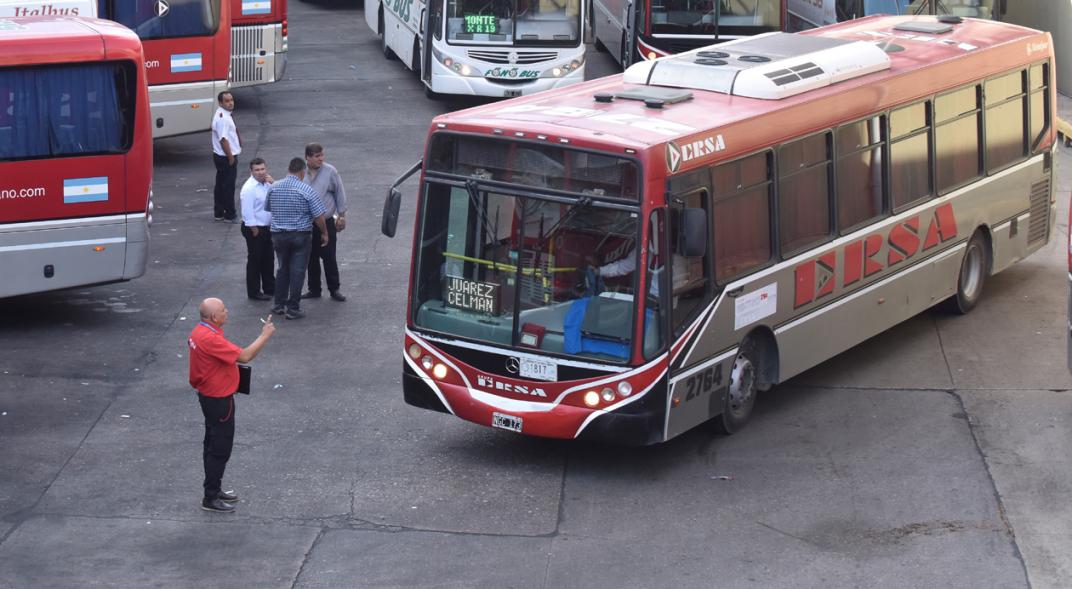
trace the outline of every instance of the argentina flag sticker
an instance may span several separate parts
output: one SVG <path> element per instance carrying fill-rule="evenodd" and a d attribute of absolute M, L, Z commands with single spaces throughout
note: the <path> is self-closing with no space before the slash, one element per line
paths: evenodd
<path fill-rule="evenodd" d="M 243 0 L 241 11 L 242 15 L 246 15 L 269 14 L 271 11 L 271 0 Z"/>
<path fill-rule="evenodd" d="M 108 201 L 108 177 L 103 177 L 77 178 L 64 180 L 64 204 Z"/>
<path fill-rule="evenodd" d="M 202 53 L 189 53 L 187 54 L 175 54 L 171 55 L 170 66 L 171 73 L 192 72 L 197 72 L 202 70 Z"/>

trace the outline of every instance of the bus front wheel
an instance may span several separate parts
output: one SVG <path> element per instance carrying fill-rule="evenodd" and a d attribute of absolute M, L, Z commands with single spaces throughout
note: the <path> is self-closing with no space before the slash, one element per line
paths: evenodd
<path fill-rule="evenodd" d="M 956 314 L 966 314 L 974 308 L 980 299 L 989 271 L 989 252 L 988 241 L 982 230 L 976 232 L 969 241 L 964 255 L 958 276 L 957 293 L 946 301 L 947 309 Z"/>
<path fill-rule="evenodd" d="M 715 419 L 715 429 L 722 434 L 729 435 L 739 431 L 751 417 L 758 389 L 757 383 L 760 372 L 758 353 L 753 342 L 747 341 L 741 345 L 730 372 L 730 382 L 724 397 L 722 414 Z"/>

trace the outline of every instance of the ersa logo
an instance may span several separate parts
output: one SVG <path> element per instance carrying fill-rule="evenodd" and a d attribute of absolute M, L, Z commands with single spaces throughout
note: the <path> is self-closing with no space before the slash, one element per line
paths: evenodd
<path fill-rule="evenodd" d="M 722 151 L 726 148 L 723 136 L 719 134 L 712 137 L 707 137 L 680 145 L 674 142 L 668 142 L 666 148 L 666 159 L 669 172 L 673 173 L 677 171 L 683 163 Z"/>
<path fill-rule="evenodd" d="M 538 387 L 530 387 L 525 385 L 508 383 L 498 380 L 491 376 L 483 374 L 477 374 L 477 385 L 483 388 L 514 393 L 519 394 L 546 398 L 547 396 L 544 390 Z"/>

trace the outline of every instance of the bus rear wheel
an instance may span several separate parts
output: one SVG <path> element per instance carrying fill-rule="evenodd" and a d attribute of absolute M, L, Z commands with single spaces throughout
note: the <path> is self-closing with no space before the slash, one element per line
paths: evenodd
<path fill-rule="evenodd" d="M 751 417 L 758 389 L 757 383 L 759 373 L 758 354 L 753 343 L 747 340 L 739 350 L 730 372 L 730 380 L 728 389 L 725 395 L 721 415 L 715 419 L 714 427 L 719 433 L 730 435 L 740 430 Z"/>
<path fill-rule="evenodd" d="M 982 231 L 976 231 L 968 243 L 962 262 L 958 276 L 957 293 L 946 301 L 946 308 L 954 314 L 966 314 L 974 308 L 980 299 L 989 271 L 989 251 L 988 242 Z"/>

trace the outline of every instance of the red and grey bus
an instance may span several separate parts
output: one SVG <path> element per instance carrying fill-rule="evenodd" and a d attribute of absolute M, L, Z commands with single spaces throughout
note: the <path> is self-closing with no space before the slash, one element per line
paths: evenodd
<path fill-rule="evenodd" d="M 439 116 L 432 123 L 421 170 L 403 353 L 405 401 L 484 425 L 551 438 L 593 438 L 635 445 L 662 442 L 710 420 L 726 433 L 739 429 L 750 416 L 758 391 L 763 391 L 939 303 L 960 314 L 979 303 L 986 279 L 1045 245 L 1054 224 L 1054 47 L 1049 34 L 997 21 L 877 16 L 801 33 L 771 33 L 634 65 L 624 73 L 570 87 Z M 395 183 L 385 203 L 382 231 L 393 235 L 401 195 Z"/>
<path fill-rule="evenodd" d="M 784 30 L 786 19 L 786 0 L 591 0 L 590 22 L 595 48 L 600 51 L 609 51 L 624 69 L 641 60 L 650 60 L 718 43 L 763 33 Z"/>
<path fill-rule="evenodd" d="M 145 273 L 151 218 L 152 137 L 142 43 L 131 31 L 111 21 L 64 17 L 36 17 L 32 18 L 0 18 L 0 265 L 5 280 L 0 281 L 0 298 L 77 286 L 129 280 Z"/>
<path fill-rule="evenodd" d="M 209 130 L 218 92 L 228 89 L 228 68 L 230 60 L 230 4 L 219 0 L 0 0 L 0 16 L 70 16 L 99 17 L 118 22 L 133 30 L 142 41 L 146 58 L 143 64 L 148 73 L 154 138 Z"/>
<path fill-rule="evenodd" d="M 231 55 L 230 86 L 236 87 L 268 84 L 282 79 L 287 63 L 288 39 L 287 0 L 231 0 Z"/>

